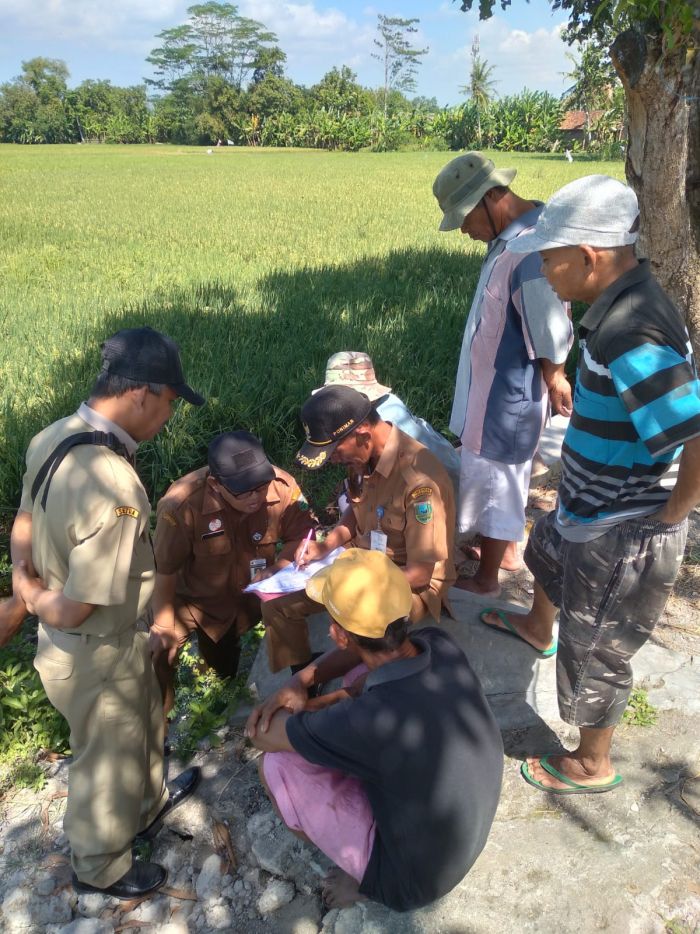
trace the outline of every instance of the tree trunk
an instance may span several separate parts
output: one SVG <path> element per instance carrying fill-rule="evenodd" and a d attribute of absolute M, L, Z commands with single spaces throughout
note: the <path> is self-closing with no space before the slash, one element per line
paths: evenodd
<path fill-rule="evenodd" d="M 635 30 L 627 30 L 616 38 L 611 49 L 611 58 L 625 88 L 628 118 L 629 138 L 626 162 L 626 176 L 640 203 L 640 233 L 638 254 L 649 257 L 654 275 L 685 316 L 697 360 L 700 361 L 700 105 L 700 52 L 676 50 L 662 54 L 661 37 L 645 35 Z"/>

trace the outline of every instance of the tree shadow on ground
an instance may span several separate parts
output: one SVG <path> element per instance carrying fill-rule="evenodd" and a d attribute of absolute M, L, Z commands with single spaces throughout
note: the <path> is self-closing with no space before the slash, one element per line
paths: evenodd
<path fill-rule="evenodd" d="M 0 416 L 0 429 L 10 441 L 0 460 L 0 501 L 7 508 L 18 504 L 23 453 L 31 436 L 51 421 L 70 413 L 85 396 L 99 367 L 99 343 L 120 328 L 148 324 L 169 334 L 180 343 L 187 380 L 207 397 L 207 405 L 198 410 L 184 406 L 158 438 L 139 449 L 139 470 L 153 502 L 174 478 L 204 462 L 208 440 L 219 431 L 245 427 L 260 436 L 272 460 L 288 468 L 303 436 L 297 413 L 312 389 L 322 384 L 327 357 L 342 349 L 365 350 L 372 355 L 380 379 L 394 388 L 415 411 L 444 429 L 447 423 L 461 336 L 479 270 L 480 258 L 435 250 L 399 250 L 382 257 L 371 257 L 343 266 L 325 266 L 271 274 L 259 283 L 255 307 L 242 302 L 235 289 L 217 282 L 193 284 L 190 288 L 147 296 L 138 307 L 127 308 L 76 334 L 76 345 L 55 361 L 48 391 L 29 410 L 6 405 Z"/>

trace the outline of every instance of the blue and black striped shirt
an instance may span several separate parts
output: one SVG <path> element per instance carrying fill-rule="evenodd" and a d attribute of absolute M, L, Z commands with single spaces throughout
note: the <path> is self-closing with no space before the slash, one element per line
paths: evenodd
<path fill-rule="evenodd" d="M 688 335 L 680 313 L 652 276 L 646 260 L 611 284 L 586 312 L 579 327 L 580 350 L 572 418 L 564 440 L 556 526 L 566 540 L 591 540 L 626 518 L 650 514 L 662 508 L 675 484 L 682 444 L 700 434 L 700 388 Z"/>

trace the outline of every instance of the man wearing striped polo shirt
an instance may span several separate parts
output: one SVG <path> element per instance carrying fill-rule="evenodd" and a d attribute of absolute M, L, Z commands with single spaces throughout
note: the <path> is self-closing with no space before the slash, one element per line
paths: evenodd
<path fill-rule="evenodd" d="M 557 509 L 535 524 L 524 557 L 536 580 L 533 608 L 527 615 L 506 615 L 507 626 L 536 647 L 549 645 L 557 606 L 560 610 L 557 682 L 561 718 L 580 729 L 579 748 L 563 755 L 531 757 L 522 766 L 522 775 L 536 788 L 559 794 L 605 792 L 621 783 L 609 758 L 613 732 L 624 711 L 632 685 L 631 658 L 650 635 L 662 613 L 683 559 L 689 513 L 700 501 L 700 386 L 683 317 L 649 272 L 649 260 L 637 260 L 634 249 L 639 223 L 638 200 L 631 189 L 606 175 L 592 175 L 566 185 L 549 200 L 532 231 L 507 244 L 512 252 L 540 251 L 544 275 L 561 298 L 590 304 L 579 325 L 580 355 L 571 422 L 565 438 Z M 494 615 L 488 622 L 503 628 L 503 620 Z"/>

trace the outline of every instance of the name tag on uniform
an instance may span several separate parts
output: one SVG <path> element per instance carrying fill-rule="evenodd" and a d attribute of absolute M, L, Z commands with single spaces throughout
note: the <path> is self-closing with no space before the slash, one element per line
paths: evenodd
<path fill-rule="evenodd" d="M 372 530 L 370 533 L 370 550 L 378 551 L 384 553 L 387 551 L 387 536 L 384 532 L 377 530 Z"/>
<path fill-rule="evenodd" d="M 222 528 L 217 530 L 211 531 L 204 533 L 201 537 L 202 541 L 208 540 L 212 538 L 221 536 L 225 535 L 225 529 Z"/>

